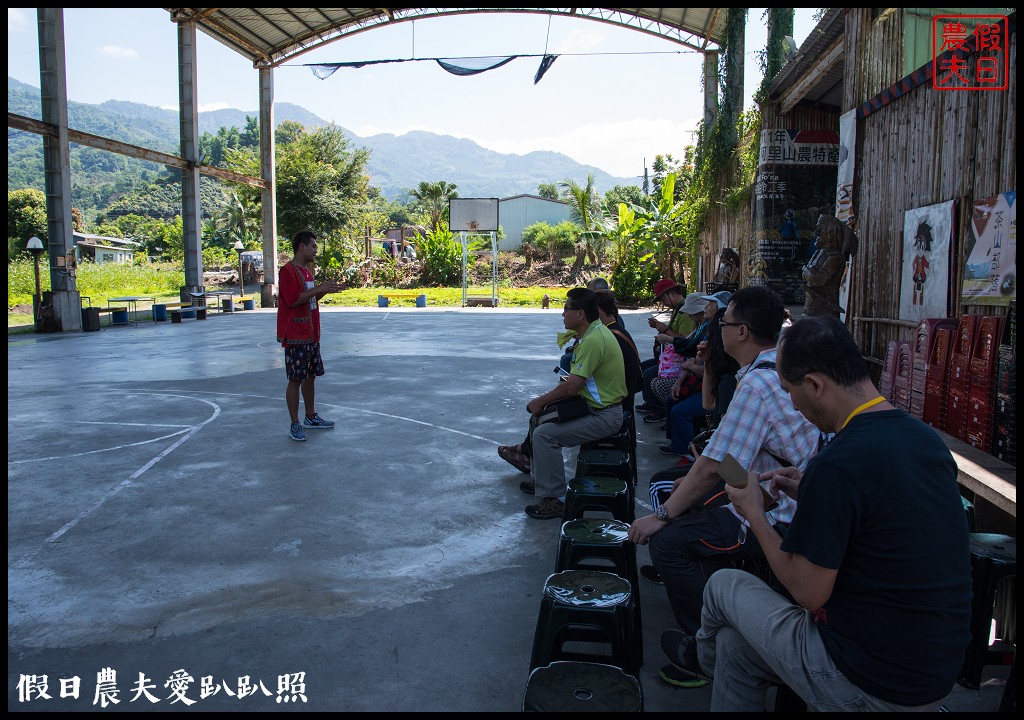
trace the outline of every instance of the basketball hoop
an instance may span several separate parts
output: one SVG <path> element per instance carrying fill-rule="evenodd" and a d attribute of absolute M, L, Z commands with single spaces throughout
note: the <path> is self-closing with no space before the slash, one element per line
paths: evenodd
<path fill-rule="evenodd" d="M 470 231 L 474 232 L 478 230 L 479 226 L 479 222 L 475 221 L 470 221 L 467 225 Z"/>

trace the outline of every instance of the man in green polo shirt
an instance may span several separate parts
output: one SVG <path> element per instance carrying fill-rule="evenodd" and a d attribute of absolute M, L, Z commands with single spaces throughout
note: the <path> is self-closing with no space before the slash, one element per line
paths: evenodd
<path fill-rule="evenodd" d="M 596 293 L 584 288 L 574 288 L 568 292 L 563 315 L 565 329 L 575 331 L 578 338 L 567 376 L 550 391 L 530 401 L 527 408 L 533 417 L 531 421 L 532 449 L 531 474 L 534 481 L 521 483 L 521 489 L 539 496 L 540 503 L 526 507 L 526 514 L 539 519 L 562 518 L 566 481 L 562 448 L 575 446 L 612 435 L 620 429 L 622 422 L 621 403 L 627 393 L 622 353 L 616 338 L 600 320 Z M 535 420 L 549 403 L 575 396 L 583 396 L 590 409 L 590 414 L 573 420 L 536 424 Z"/>

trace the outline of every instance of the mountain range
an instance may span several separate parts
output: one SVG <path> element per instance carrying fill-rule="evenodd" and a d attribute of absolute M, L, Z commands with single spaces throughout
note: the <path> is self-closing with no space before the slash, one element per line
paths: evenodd
<path fill-rule="evenodd" d="M 521 194 L 536 194 L 541 183 L 556 183 L 569 178 L 583 183 L 589 171 L 594 175 L 596 185 L 602 193 L 617 185 L 637 185 L 637 179 L 615 177 L 595 167 L 581 164 L 560 153 L 548 151 L 537 151 L 522 155 L 500 153 L 486 149 L 470 140 L 422 131 L 413 131 L 402 135 L 384 134 L 362 137 L 342 128 L 353 147 L 364 147 L 371 151 L 367 168 L 372 184 L 390 199 L 399 199 L 422 181 L 445 181 L 455 184 L 461 197 L 505 197 Z M 68 102 L 69 125 L 75 129 L 151 149 L 178 154 L 178 111 L 120 100 L 109 100 L 99 104 Z M 39 89 L 8 77 L 8 112 L 40 120 Z M 9 190 L 25 187 L 42 187 L 42 176 L 34 183 L 34 171 L 12 170 L 12 159 L 23 153 L 26 143 L 38 150 L 41 169 L 41 148 L 37 142 L 20 139 L 31 134 L 9 130 Z M 224 109 L 199 113 L 199 131 L 215 134 L 221 127 L 245 128 L 247 116 L 258 117 L 258 111 Z M 310 129 L 330 124 L 302 107 L 291 103 L 275 102 L 275 119 L 277 126 L 286 121 L 297 122 Z"/>

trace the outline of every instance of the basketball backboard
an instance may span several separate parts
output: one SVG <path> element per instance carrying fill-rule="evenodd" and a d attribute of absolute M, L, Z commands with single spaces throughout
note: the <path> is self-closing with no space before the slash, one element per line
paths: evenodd
<path fill-rule="evenodd" d="M 498 228 L 498 216 L 499 198 L 454 198 L 449 200 L 449 207 L 450 229 L 454 232 L 496 232 Z"/>

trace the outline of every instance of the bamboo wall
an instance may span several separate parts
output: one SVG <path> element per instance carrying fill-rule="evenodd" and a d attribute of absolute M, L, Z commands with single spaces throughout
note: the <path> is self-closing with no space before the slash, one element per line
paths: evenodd
<path fill-rule="evenodd" d="M 950 290 L 956 301 L 954 314 L 1004 314 L 1005 307 L 960 305 L 960 273 L 965 259 L 962 251 L 972 201 L 1016 188 L 1016 34 L 1011 33 L 1008 51 L 1010 86 L 1006 91 L 938 91 L 928 81 L 858 121 L 854 205 L 860 247 L 853 259 L 847 321 L 865 355 L 880 361 L 890 340 L 913 340 L 913 324 L 898 320 L 902 271 L 903 223 L 905 211 L 950 200 L 959 200 L 955 281 Z M 903 9 L 899 9 L 882 22 L 874 22 L 870 8 L 848 8 L 845 17 L 844 111 L 858 107 L 903 78 Z M 745 210 L 728 214 L 722 205 L 713 211 L 701 242 L 703 277 L 712 277 L 721 247 L 737 247 L 744 262 L 748 259 L 753 203 Z M 838 129 L 839 115 L 797 106 L 783 118 L 774 114 L 771 107 L 763 109 L 763 128 Z M 967 72 L 974 72 L 973 57 Z"/>

